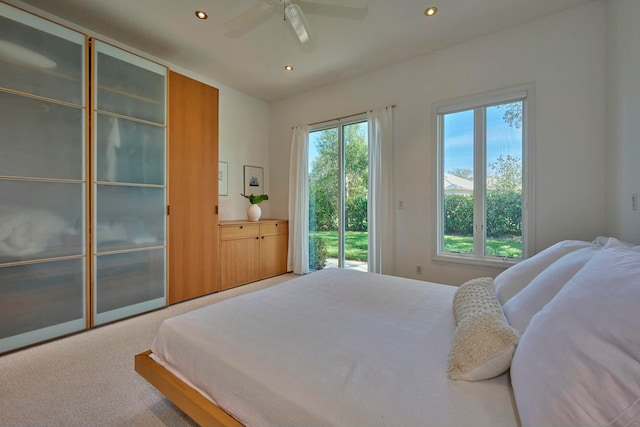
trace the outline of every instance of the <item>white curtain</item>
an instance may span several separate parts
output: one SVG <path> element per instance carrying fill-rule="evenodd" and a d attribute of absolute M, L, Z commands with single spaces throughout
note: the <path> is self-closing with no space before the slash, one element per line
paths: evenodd
<path fill-rule="evenodd" d="M 309 129 L 307 125 L 293 127 L 291 146 L 289 185 L 289 236 L 288 269 L 296 274 L 304 274 L 309 272 L 309 251 L 308 234 L 309 224 L 308 163 Z"/>
<path fill-rule="evenodd" d="M 371 111 L 367 114 L 368 124 L 369 166 L 368 211 L 368 268 L 370 272 L 389 274 L 393 274 L 395 261 L 394 210 L 393 188 L 392 183 L 393 146 L 392 144 L 393 110 L 390 106 Z"/>

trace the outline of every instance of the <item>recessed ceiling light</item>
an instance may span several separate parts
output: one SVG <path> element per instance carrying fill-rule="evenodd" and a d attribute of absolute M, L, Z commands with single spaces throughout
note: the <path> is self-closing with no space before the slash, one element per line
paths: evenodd
<path fill-rule="evenodd" d="M 199 10 L 195 12 L 196 16 L 200 19 L 207 19 L 208 15 L 203 11 Z"/>
<path fill-rule="evenodd" d="M 437 12 L 438 11 L 437 7 L 430 7 L 424 10 L 424 14 L 427 16 L 434 16 Z"/>
<path fill-rule="evenodd" d="M 287 71 L 292 71 L 294 67 L 291 65 L 285 65 L 284 68 Z"/>

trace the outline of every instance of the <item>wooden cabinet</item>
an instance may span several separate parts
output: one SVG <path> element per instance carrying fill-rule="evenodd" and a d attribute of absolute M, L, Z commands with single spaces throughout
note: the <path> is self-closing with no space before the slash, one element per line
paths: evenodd
<path fill-rule="evenodd" d="M 261 230 L 260 253 L 261 278 L 265 278 L 285 273 L 287 269 L 288 235 L 288 221 L 274 221 L 272 222 L 263 222 L 260 226 Z"/>
<path fill-rule="evenodd" d="M 220 221 L 220 283 L 223 290 L 287 272 L 288 234 L 288 220 L 266 219 L 258 222 L 240 221 Z"/>
<path fill-rule="evenodd" d="M 218 215 L 216 210 L 218 202 L 218 89 L 171 71 L 169 75 L 169 226 L 169 246 L 168 299 L 170 304 L 219 291 L 218 252 Z"/>

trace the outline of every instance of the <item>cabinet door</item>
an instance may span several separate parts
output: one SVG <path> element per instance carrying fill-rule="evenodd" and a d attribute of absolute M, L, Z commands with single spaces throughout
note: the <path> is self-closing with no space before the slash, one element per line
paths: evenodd
<path fill-rule="evenodd" d="M 97 40 L 93 40 L 93 181 L 93 319 L 93 324 L 100 324 L 136 314 L 166 305 L 166 73 L 166 68 Z"/>
<path fill-rule="evenodd" d="M 219 291 L 218 246 L 218 215 L 216 211 L 218 199 L 218 89 L 170 71 L 169 81 L 170 101 L 169 109 L 170 127 L 169 145 L 170 149 L 169 192 L 170 215 L 169 220 L 169 281 L 168 286 L 169 304 Z"/>
<path fill-rule="evenodd" d="M 288 234 L 276 234 L 272 235 L 262 236 L 261 241 L 260 255 L 261 259 L 261 278 L 265 278 L 281 274 L 286 273 L 287 267 Z"/>
<path fill-rule="evenodd" d="M 220 262 L 221 290 L 228 289 L 243 284 L 259 280 L 260 278 L 260 237 L 253 237 L 240 239 L 221 241 L 220 246 Z"/>
<path fill-rule="evenodd" d="M 0 2 L 0 353 L 86 328 L 86 184 L 86 93 L 85 84 L 86 36 Z"/>

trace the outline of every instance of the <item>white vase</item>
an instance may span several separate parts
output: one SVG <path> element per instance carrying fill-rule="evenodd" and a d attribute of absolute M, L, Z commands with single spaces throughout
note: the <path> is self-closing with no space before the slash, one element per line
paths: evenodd
<path fill-rule="evenodd" d="M 247 214 L 249 221 L 259 221 L 259 220 L 261 216 L 261 208 L 256 204 L 252 204 L 248 209 Z"/>

